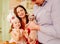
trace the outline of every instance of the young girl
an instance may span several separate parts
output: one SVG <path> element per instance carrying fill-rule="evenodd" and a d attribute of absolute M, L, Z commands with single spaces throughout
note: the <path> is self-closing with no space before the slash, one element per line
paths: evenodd
<path fill-rule="evenodd" d="M 39 27 L 36 23 L 34 15 L 29 15 L 28 19 L 29 17 L 29 22 L 26 26 L 25 32 L 25 36 L 28 40 L 28 44 L 38 44 L 37 36 L 37 32 L 39 28 Z M 35 25 L 36 29 L 31 29 L 29 26 L 31 22 L 33 26 L 33 22 Z"/>
<path fill-rule="evenodd" d="M 25 39 L 23 37 L 23 29 L 21 27 L 21 21 L 15 17 L 14 16 L 12 17 L 10 23 L 11 21 L 11 28 L 9 32 L 10 32 L 11 36 L 11 41 L 10 39 L 9 43 L 15 42 L 17 44 L 26 44 Z"/>

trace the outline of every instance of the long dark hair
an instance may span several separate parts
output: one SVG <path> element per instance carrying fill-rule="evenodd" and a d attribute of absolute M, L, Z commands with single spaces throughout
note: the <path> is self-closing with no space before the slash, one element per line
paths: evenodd
<path fill-rule="evenodd" d="M 21 21 L 22 25 L 22 29 L 26 28 L 25 27 L 24 23 L 20 17 L 18 16 L 17 12 L 17 8 L 20 7 L 24 9 L 25 13 L 26 14 L 28 14 L 26 10 L 22 5 L 19 5 L 14 8 L 14 13 L 19 20 Z M 26 24 L 27 24 L 29 20 L 28 21 L 28 16 L 29 15 L 25 15 L 26 19 Z"/>

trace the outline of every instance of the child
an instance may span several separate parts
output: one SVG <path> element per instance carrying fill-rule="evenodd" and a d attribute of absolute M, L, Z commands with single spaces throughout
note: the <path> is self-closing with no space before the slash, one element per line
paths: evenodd
<path fill-rule="evenodd" d="M 10 33 L 11 35 L 11 41 L 10 39 L 9 43 L 15 42 L 17 44 L 26 44 L 25 40 L 24 40 L 22 32 L 23 32 L 23 29 L 21 27 L 21 21 L 15 17 L 13 16 L 12 16 L 10 21 L 11 25 Z"/>
<path fill-rule="evenodd" d="M 27 18 L 29 18 L 29 22 L 26 26 L 25 32 L 25 36 L 28 40 L 28 44 L 38 44 L 37 36 L 37 32 L 39 28 L 39 27 L 36 22 L 35 19 L 34 15 L 31 15 Z M 37 29 L 33 29 L 29 28 L 29 25 L 31 22 L 33 26 L 33 22 L 35 24 L 36 28 Z"/>

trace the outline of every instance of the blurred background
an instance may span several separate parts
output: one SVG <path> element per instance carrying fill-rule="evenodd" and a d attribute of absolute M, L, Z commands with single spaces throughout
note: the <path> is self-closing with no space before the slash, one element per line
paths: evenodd
<path fill-rule="evenodd" d="M 11 10 L 16 6 L 20 4 L 24 6 L 27 10 L 29 14 L 30 14 L 34 13 L 32 12 L 33 10 L 33 6 L 34 4 L 30 1 L 32 0 L 0 0 L 0 44 L 2 44 L 2 42 L 7 41 L 10 39 L 9 28 L 10 30 L 10 25 L 6 18 L 7 16 L 8 15 L 9 15 L 10 10 Z"/>

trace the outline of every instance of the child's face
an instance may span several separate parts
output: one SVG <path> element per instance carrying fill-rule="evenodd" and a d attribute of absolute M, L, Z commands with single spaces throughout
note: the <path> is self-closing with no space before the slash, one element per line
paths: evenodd
<path fill-rule="evenodd" d="M 19 29 L 21 26 L 19 19 L 14 19 L 13 23 L 13 27 Z"/>

